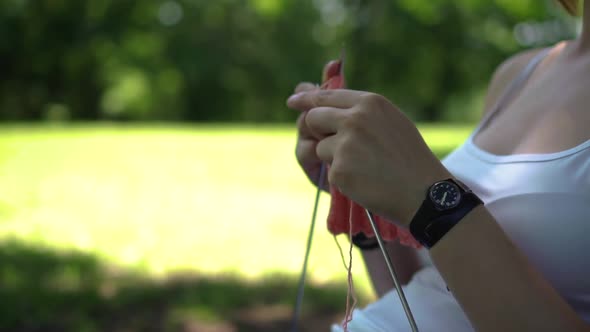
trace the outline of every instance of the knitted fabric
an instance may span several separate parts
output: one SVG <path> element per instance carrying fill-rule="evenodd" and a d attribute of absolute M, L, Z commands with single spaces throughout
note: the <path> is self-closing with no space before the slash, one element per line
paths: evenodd
<path fill-rule="evenodd" d="M 328 219 L 328 229 L 333 235 L 344 234 L 348 234 L 351 236 L 362 232 L 368 237 L 374 237 L 375 235 L 369 221 L 364 208 L 346 197 L 334 186 L 330 185 L 331 199 L 331 204 Z M 377 227 L 383 239 L 387 241 L 392 241 L 398 238 L 401 244 L 416 248 L 422 247 L 413 237 L 408 229 L 397 227 L 394 223 L 376 215 L 375 216 Z M 343 63 L 341 58 L 340 60 L 329 62 L 324 69 L 322 89 L 339 89 L 344 88 L 345 84 L 343 72 Z"/>

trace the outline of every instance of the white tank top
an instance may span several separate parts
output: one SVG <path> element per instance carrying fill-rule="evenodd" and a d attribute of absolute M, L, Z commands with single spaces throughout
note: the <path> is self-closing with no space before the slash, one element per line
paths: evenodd
<path fill-rule="evenodd" d="M 523 154 L 500 156 L 486 152 L 474 144 L 473 137 L 511 98 L 517 89 L 521 87 L 548 51 L 537 55 L 508 88 L 498 104 L 464 143 L 444 159 L 443 163 L 450 172 L 473 190 L 484 202 L 487 208 L 510 238 L 569 304 L 585 321 L 590 322 L 590 140 L 564 151 L 545 154 Z M 447 289 L 444 281 L 433 266 L 429 265 L 417 272 L 409 283 L 403 287 L 420 332 L 473 332 L 473 328 L 453 296 Z M 348 324 L 350 332 L 375 331 L 411 331 L 403 310 L 396 293 L 394 289 L 362 310 L 355 310 L 352 321 Z M 343 331 L 339 326 L 332 326 L 332 332 Z"/>

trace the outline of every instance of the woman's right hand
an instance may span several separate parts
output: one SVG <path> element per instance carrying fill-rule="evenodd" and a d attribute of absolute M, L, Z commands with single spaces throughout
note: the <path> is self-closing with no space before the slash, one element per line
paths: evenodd
<path fill-rule="evenodd" d="M 305 119 L 308 109 L 298 109 L 301 113 L 297 120 L 297 124 L 298 134 L 296 146 L 296 157 L 299 164 L 312 183 L 317 186 L 322 162 L 318 157 L 316 153 L 316 147 L 319 140 L 313 136 L 306 124 Z M 296 93 L 318 89 L 317 85 L 307 82 L 299 83 L 294 91 Z M 327 180 L 321 185 L 323 190 L 328 191 L 329 187 Z"/>

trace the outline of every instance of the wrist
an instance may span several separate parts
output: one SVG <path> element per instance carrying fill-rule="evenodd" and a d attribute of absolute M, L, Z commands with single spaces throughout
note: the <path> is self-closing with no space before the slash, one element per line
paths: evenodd
<path fill-rule="evenodd" d="M 414 187 L 412 191 L 408 193 L 408 200 L 404 210 L 401 214 L 401 218 L 399 220 L 408 230 L 412 221 L 428 195 L 429 188 L 435 183 L 442 180 L 450 178 L 454 178 L 450 172 L 443 167 L 439 172 L 432 172 L 430 176 L 424 178 Z"/>
<path fill-rule="evenodd" d="M 413 218 L 410 224 L 410 231 L 414 237 L 418 241 L 427 248 L 431 248 L 449 232 L 453 228 L 458 224 L 475 208 L 483 204 L 482 200 L 468 188 L 465 184 L 458 180 L 451 178 L 436 182 L 430 186 L 420 207 Z"/>

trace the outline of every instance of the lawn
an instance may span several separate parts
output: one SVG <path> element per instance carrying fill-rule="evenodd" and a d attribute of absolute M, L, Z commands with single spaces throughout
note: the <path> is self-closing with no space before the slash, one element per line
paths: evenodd
<path fill-rule="evenodd" d="M 238 323 L 240 315 L 256 316 L 236 309 L 269 304 L 261 316 L 288 315 L 285 306 L 293 301 L 293 281 L 301 266 L 315 190 L 297 167 L 293 151 L 295 133 L 293 127 L 203 126 L 119 126 L 105 125 L 50 126 L 0 125 L 0 256 L 0 292 L 16 299 L 28 294 L 12 311 L 0 310 L 0 330 L 49 330 L 126 331 L 147 330 L 141 321 L 145 316 L 160 316 L 158 323 L 149 319 L 154 330 L 205 330 L 202 321 L 209 321 L 221 331 L 249 330 Z M 324 229 L 329 197 L 325 195 L 322 200 L 309 269 L 311 289 L 307 304 L 314 300 L 328 308 L 343 308 L 345 272 L 332 236 Z M 443 156 L 464 140 L 472 128 L 468 126 L 419 126 L 436 155 Z M 373 296 L 356 252 L 354 262 L 355 281 L 365 301 Z M 253 294 L 268 294 L 257 303 L 245 299 Z M 42 296 L 49 295 L 63 299 L 56 305 Z M 122 311 L 134 319 L 112 318 Z M 232 311 L 232 322 L 225 321 L 223 314 Z M 152 303 L 147 313 L 142 312 L 146 303 Z M 24 317 L 22 309 L 35 313 Z M 37 279 L 27 277 L 32 272 Z M 274 324 L 268 330 L 278 330 Z M 251 330 L 265 330 L 259 326 Z"/>

